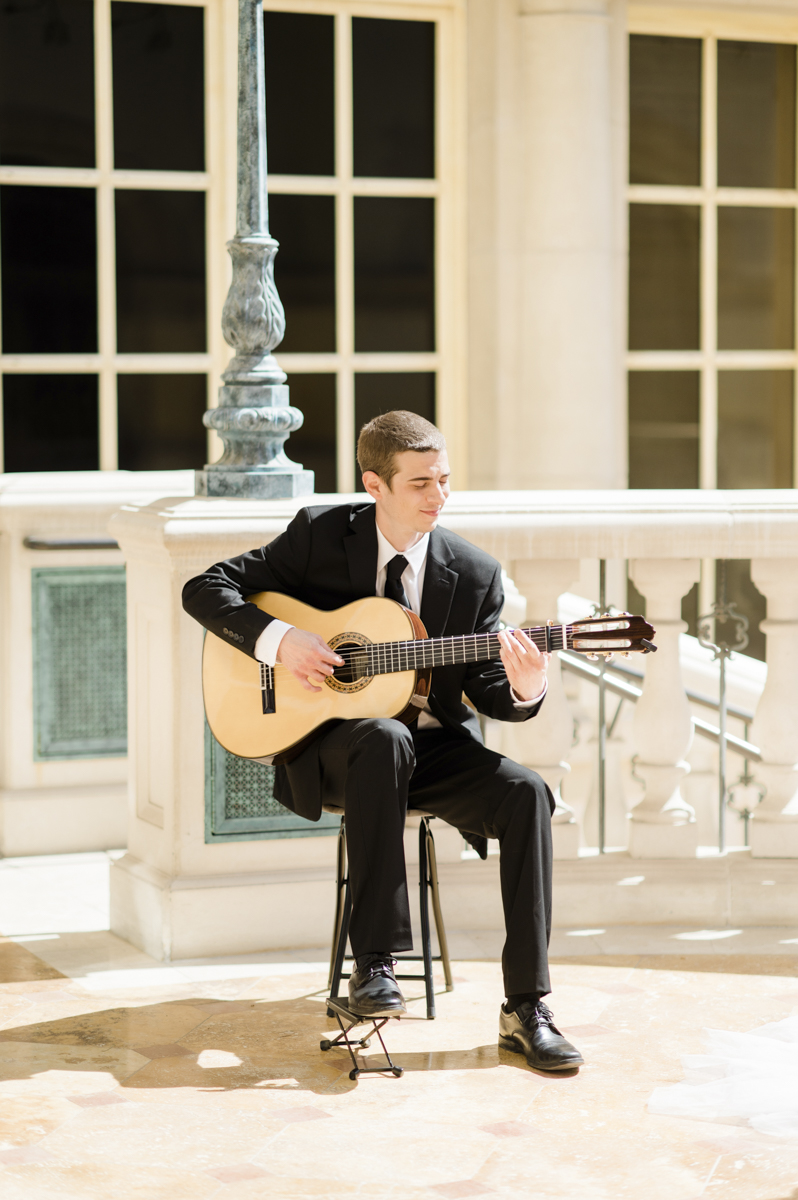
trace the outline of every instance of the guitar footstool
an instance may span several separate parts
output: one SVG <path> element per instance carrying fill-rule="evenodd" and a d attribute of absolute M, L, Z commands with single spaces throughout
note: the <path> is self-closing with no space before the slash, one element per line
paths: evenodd
<path fill-rule="evenodd" d="M 389 1071 L 396 1077 L 401 1077 L 404 1069 L 393 1062 L 382 1038 L 381 1030 L 388 1021 L 400 1017 L 372 1018 L 361 1016 L 351 1012 L 339 999 L 330 997 L 327 1002 L 328 1010 L 333 1012 L 340 1028 L 341 1032 L 334 1040 L 323 1039 L 320 1043 L 320 1049 L 325 1052 L 339 1045 L 345 1044 L 354 1067 L 349 1074 L 350 1080 L 356 1080 L 360 1074 L 384 1074 Z M 353 1047 L 366 1049 L 370 1044 L 370 1039 L 376 1034 L 387 1061 L 387 1066 L 377 1067 L 359 1067 Z M 350 1039 L 349 1035 L 355 1027 L 362 1024 L 371 1025 L 372 1029 L 364 1037 Z"/>

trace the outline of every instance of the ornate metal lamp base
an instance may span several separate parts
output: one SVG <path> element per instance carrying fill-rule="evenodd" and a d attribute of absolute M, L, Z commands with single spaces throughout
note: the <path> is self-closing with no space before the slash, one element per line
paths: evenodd
<path fill-rule="evenodd" d="M 314 492 L 314 472 L 297 467 L 292 471 L 286 459 L 287 470 L 264 470 L 217 467 L 208 467 L 195 473 L 195 495 L 255 499 L 278 499 L 310 495 Z"/>

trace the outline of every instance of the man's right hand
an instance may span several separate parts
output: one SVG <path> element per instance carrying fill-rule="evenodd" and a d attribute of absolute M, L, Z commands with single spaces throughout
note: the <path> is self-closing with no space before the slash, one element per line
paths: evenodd
<path fill-rule="evenodd" d="M 325 679 L 333 674 L 334 665 L 343 665 L 344 660 L 332 650 L 319 635 L 293 627 L 281 639 L 278 649 L 278 661 L 290 671 L 306 690 L 314 692 L 320 691 Z"/>

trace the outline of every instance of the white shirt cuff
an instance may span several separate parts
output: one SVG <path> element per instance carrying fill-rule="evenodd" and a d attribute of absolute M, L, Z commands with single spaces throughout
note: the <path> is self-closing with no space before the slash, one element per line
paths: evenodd
<path fill-rule="evenodd" d="M 521 709 L 531 708 L 540 702 L 544 697 L 546 693 L 548 685 L 546 680 L 543 689 L 538 696 L 533 699 L 526 701 L 521 701 L 511 687 L 511 695 L 515 707 Z"/>
<path fill-rule="evenodd" d="M 254 657 L 260 662 L 272 667 L 276 664 L 279 645 L 284 635 L 295 626 L 279 620 L 273 619 L 257 639 L 254 649 Z"/>

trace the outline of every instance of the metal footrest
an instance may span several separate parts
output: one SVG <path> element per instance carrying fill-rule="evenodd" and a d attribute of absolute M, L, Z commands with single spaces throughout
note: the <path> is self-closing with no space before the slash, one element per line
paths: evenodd
<path fill-rule="evenodd" d="M 350 1056 L 353 1066 L 349 1074 L 350 1080 L 356 1080 L 360 1074 L 384 1074 L 389 1071 L 396 1077 L 401 1077 L 404 1069 L 393 1062 L 382 1037 L 381 1030 L 388 1021 L 400 1017 L 371 1018 L 358 1015 L 353 1013 L 337 999 L 330 997 L 327 1001 L 328 1010 L 334 1014 L 340 1028 L 341 1032 L 334 1040 L 324 1039 L 320 1042 L 320 1050 L 327 1051 L 338 1045 L 345 1044 Z M 387 1066 L 375 1067 L 358 1067 L 355 1048 L 368 1048 L 371 1038 L 376 1034 L 387 1061 Z M 361 1024 L 371 1025 L 373 1029 L 361 1038 L 349 1038 L 352 1029 Z"/>

